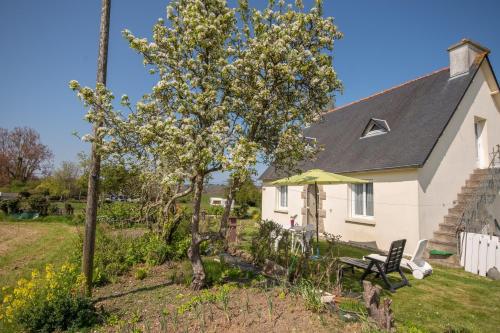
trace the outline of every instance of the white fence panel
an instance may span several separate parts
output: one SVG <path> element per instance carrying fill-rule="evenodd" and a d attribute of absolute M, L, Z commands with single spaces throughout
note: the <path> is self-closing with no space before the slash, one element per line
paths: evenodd
<path fill-rule="evenodd" d="M 500 241 L 498 237 L 471 233 L 461 233 L 460 237 L 461 241 L 461 258 L 460 262 L 466 271 L 484 276 L 486 276 L 487 271 L 492 267 L 496 267 L 500 269 Z"/>

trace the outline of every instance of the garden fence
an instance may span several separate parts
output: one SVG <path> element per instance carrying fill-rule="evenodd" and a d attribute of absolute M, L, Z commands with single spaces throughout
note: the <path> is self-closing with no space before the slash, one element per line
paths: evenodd
<path fill-rule="evenodd" d="M 460 234 L 461 248 L 461 257 L 460 262 L 461 266 L 465 268 L 466 271 L 486 277 L 486 273 L 490 268 L 495 267 L 500 271 L 500 242 L 499 237 L 473 233 L 467 233 L 463 232 Z"/>

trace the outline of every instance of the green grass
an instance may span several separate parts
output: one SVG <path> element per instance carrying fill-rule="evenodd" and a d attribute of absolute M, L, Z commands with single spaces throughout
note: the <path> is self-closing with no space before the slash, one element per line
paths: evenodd
<path fill-rule="evenodd" d="M 435 266 L 433 275 L 421 280 L 416 280 L 407 272 L 408 277 L 412 286 L 400 288 L 393 295 L 385 289 L 383 296 L 391 298 L 398 332 L 498 332 L 500 325 L 500 281 L 493 281 L 466 272 L 462 269 L 453 269 Z M 0 285 L 13 285 L 18 278 L 28 276 L 33 269 L 42 269 L 46 263 L 60 264 L 65 261 L 78 243 L 77 227 L 62 223 L 28 222 L 0 222 Z M 257 229 L 256 223 L 251 220 L 241 220 L 239 232 L 241 247 L 248 250 Z M 361 292 L 361 286 L 358 280 L 362 272 L 357 269 L 354 275 L 346 271 L 343 282 L 344 290 Z M 339 256 L 361 257 L 371 251 L 340 243 L 337 248 Z M 205 265 L 208 275 L 212 276 L 216 281 L 223 271 L 219 264 L 207 258 Z M 186 260 L 185 273 L 181 274 L 184 280 L 189 281 L 190 269 L 189 264 Z M 5 234 L 5 228 L 16 231 L 8 238 Z M 323 253 L 327 245 L 321 241 L 320 247 Z M 381 280 L 372 278 L 372 282 L 383 285 Z M 28 235 L 30 231 L 36 233 L 36 237 Z M 398 280 L 399 276 L 391 274 L 393 279 Z M 8 246 L 8 251 L 2 250 L 2 246 Z M 16 237 L 12 242 L 12 237 Z"/>
<path fill-rule="evenodd" d="M 468 273 L 459 268 L 455 269 L 434 265 L 434 273 L 422 280 L 415 280 L 410 272 L 405 272 L 407 277 L 410 281 L 412 287 L 402 287 L 392 294 L 384 288 L 384 297 L 390 297 L 393 301 L 392 306 L 395 316 L 398 332 L 498 332 L 500 325 L 500 281 L 492 281 L 486 278 Z M 343 282 L 345 290 L 350 290 L 360 293 L 362 289 L 359 281 L 362 271 L 356 269 L 354 277 L 348 270 L 345 274 Z M 339 255 L 360 258 L 371 251 L 343 244 L 339 244 Z M 382 279 L 374 279 L 372 274 L 371 282 L 383 285 Z M 399 274 L 391 273 L 391 280 L 399 281 Z"/>
<path fill-rule="evenodd" d="M 43 269 L 47 263 L 60 264 L 69 259 L 71 254 L 76 246 L 78 246 L 78 236 L 77 227 L 62 223 L 32 222 L 0 222 L 0 231 L 9 229 L 15 232 L 9 237 L 0 235 L 0 243 L 4 242 L 5 248 L 0 253 L 0 286 L 12 286 L 20 277 L 28 277 L 33 269 Z"/>

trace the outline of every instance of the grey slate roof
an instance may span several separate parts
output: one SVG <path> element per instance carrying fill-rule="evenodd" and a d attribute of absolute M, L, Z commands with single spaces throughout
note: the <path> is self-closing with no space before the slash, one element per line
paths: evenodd
<path fill-rule="evenodd" d="M 481 64 L 488 57 L 481 55 L 473 65 L 468 74 L 449 79 L 449 67 L 428 75 L 328 112 L 323 121 L 304 130 L 304 136 L 316 138 L 319 144 L 324 145 L 324 150 L 319 153 L 316 160 L 301 163 L 300 167 L 303 171 L 315 168 L 337 173 L 343 173 L 407 167 L 422 167 L 455 111 Z M 372 118 L 385 120 L 390 128 L 388 133 L 360 139 L 363 131 Z M 271 165 L 259 179 L 266 180 L 282 177 Z"/>

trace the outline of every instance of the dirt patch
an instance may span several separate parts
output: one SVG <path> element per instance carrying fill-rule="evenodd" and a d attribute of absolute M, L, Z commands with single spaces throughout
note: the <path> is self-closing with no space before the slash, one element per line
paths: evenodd
<path fill-rule="evenodd" d="M 222 287 L 215 287 L 204 292 L 194 292 L 185 286 L 172 283 L 169 277 L 173 271 L 181 269 L 176 266 L 171 267 L 161 266 L 153 269 L 148 273 L 148 277 L 140 281 L 135 280 L 132 275 L 123 277 L 118 282 L 96 290 L 97 306 L 102 308 L 110 314 L 107 324 L 98 330 L 105 332 L 131 332 L 140 330 L 144 332 L 334 332 L 360 332 L 361 326 L 357 323 L 348 324 L 340 320 L 337 315 L 327 312 L 318 314 L 306 310 L 302 297 L 286 292 L 278 287 L 267 289 L 255 287 L 235 287 L 229 290 L 226 302 L 220 300 L 202 303 L 191 307 L 187 310 L 179 310 L 187 304 L 193 304 L 193 298 L 207 292 L 217 296 Z"/>
<path fill-rule="evenodd" d="M 9 222 L 5 223 L 1 222 L 0 225 L 0 256 L 7 254 L 8 252 L 21 245 L 35 241 L 41 237 L 47 232 L 40 228 L 35 228 L 31 225 L 18 224 L 15 222 Z"/>

